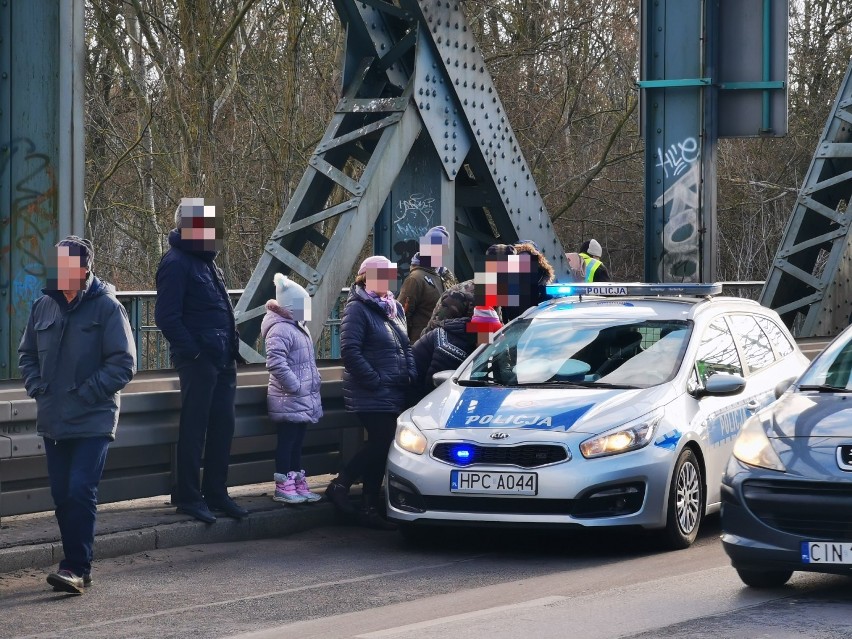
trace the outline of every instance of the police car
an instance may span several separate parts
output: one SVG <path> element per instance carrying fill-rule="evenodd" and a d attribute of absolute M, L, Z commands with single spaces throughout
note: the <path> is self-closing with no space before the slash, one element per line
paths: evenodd
<path fill-rule="evenodd" d="M 406 535 L 419 536 L 429 525 L 561 525 L 570 527 L 635 526 L 657 530 L 670 548 L 685 548 L 695 541 L 703 516 L 720 508 L 720 480 L 740 427 L 749 416 L 775 400 L 775 386 L 799 375 L 808 363 L 776 313 L 750 300 L 718 296 L 722 285 L 549 285 L 552 299 L 528 311 L 497 333 L 492 342 L 477 349 L 455 372 L 436 373 L 437 389 L 400 417 L 387 465 L 387 512 Z"/>

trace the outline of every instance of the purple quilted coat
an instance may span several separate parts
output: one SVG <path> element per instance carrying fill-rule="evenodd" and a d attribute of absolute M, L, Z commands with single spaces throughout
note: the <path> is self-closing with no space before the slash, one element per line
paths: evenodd
<path fill-rule="evenodd" d="M 278 305 L 273 299 L 266 303 L 267 312 L 262 322 L 261 332 L 266 344 L 266 367 L 270 374 L 267 401 L 268 413 L 271 420 L 301 423 L 316 423 L 323 415 L 320 396 L 320 375 L 316 366 L 313 342 L 308 332 L 294 320 L 289 312 Z"/>

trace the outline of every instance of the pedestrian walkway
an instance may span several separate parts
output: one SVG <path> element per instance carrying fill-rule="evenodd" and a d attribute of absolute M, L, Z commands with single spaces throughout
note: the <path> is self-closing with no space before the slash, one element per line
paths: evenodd
<path fill-rule="evenodd" d="M 334 509 L 326 500 L 312 504 L 284 505 L 273 501 L 274 485 L 271 481 L 261 484 L 229 488 L 230 495 L 251 514 L 244 521 L 221 517 L 213 524 L 207 524 L 176 513 L 167 496 L 162 496 L 99 505 L 94 553 L 95 560 L 178 546 L 239 541 L 283 536 L 334 523 Z M 55 566 L 62 557 L 62 546 L 54 513 L 49 512 L 3 517 L 0 523 L 0 573 L 23 569 Z M 322 492 L 333 476 L 324 475 L 309 478 L 309 486 L 316 492 Z"/>

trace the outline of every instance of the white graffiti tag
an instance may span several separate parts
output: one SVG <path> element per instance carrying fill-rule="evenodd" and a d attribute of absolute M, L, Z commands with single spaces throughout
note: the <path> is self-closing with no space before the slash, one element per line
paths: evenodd
<path fill-rule="evenodd" d="M 665 152 L 660 148 L 657 149 L 657 162 L 656 166 L 664 169 L 666 179 L 671 176 L 669 172 L 671 170 L 671 175 L 676 176 L 680 175 L 688 169 L 698 158 L 699 150 L 699 146 L 695 138 L 689 138 L 676 144 L 672 144 Z"/>
<path fill-rule="evenodd" d="M 661 282 L 698 282 L 699 272 L 699 254 L 700 228 L 699 219 L 701 163 L 693 160 L 685 173 L 656 200 L 655 205 L 658 209 L 662 209 L 665 222 L 662 235 L 663 257 L 660 263 L 659 274 Z"/>
<path fill-rule="evenodd" d="M 397 238 L 418 239 L 431 227 L 434 213 L 433 206 L 436 198 L 426 197 L 418 192 L 403 199 L 399 199 L 393 222 L 396 229 Z"/>

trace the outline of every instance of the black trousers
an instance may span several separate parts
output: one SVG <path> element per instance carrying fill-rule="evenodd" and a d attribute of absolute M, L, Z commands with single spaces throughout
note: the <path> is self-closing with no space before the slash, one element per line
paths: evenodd
<path fill-rule="evenodd" d="M 177 368 L 180 381 L 182 403 L 177 451 L 177 480 L 173 500 L 177 504 L 188 504 L 197 503 L 205 499 L 216 501 L 227 495 L 226 487 L 231 445 L 235 426 L 235 409 L 236 367 L 233 362 L 227 367 L 220 369 L 202 355 L 195 360 L 180 363 Z M 199 481 L 203 450 L 204 454 L 204 473 L 203 482 Z"/>
<path fill-rule="evenodd" d="M 397 413 L 364 413 L 360 412 L 356 414 L 369 435 L 367 441 L 364 445 L 348 463 L 341 474 L 341 482 L 350 484 L 361 477 L 363 485 L 363 493 L 367 500 L 376 499 L 379 495 L 384 475 L 389 448 L 394 438 L 396 427 Z"/>

